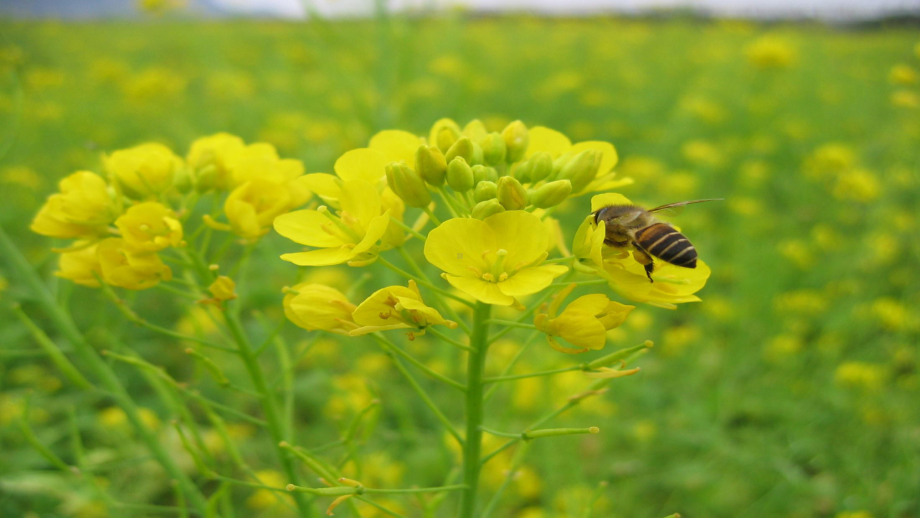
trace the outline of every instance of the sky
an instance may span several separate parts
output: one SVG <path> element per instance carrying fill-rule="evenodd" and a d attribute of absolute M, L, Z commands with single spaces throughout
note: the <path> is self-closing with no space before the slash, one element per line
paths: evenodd
<path fill-rule="evenodd" d="M 692 8 L 717 15 L 763 18 L 812 17 L 833 20 L 869 19 L 885 15 L 909 13 L 920 16 L 920 0 L 386 0 L 392 10 L 424 10 L 461 4 L 473 10 L 483 12 L 522 11 L 558 15 L 612 12 L 638 13 L 657 8 Z M 273 16 L 291 18 L 305 17 L 304 1 L 311 2 L 318 12 L 326 16 L 343 16 L 366 15 L 373 11 L 374 0 L 182 0 L 196 13 L 210 15 L 227 14 Z M 136 2 L 132 0 L 0 0 L 0 15 L 38 17 L 89 18 L 136 15 Z"/>

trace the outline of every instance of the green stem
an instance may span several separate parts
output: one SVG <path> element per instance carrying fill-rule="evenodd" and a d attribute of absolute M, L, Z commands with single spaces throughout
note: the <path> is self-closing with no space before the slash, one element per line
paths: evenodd
<path fill-rule="evenodd" d="M 509 327 L 528 329 L 533 330 L 537 328 L 532 324 L 528 324 L 520 322 L 504 320 L 496 319 L 491 319 L 486 323 L 492 324 L 496 324 Z"/>
<path fill-rule="evenodd" d="M 388 261 L 381 256 L 378 256 L 378 261 L 382 264 L 396 273 L 432 290 L 446 297 L 450 298 L 471 307 L 473 305 L 468 301 L 462 298 L 435 286 L 430 282 L 420 277 L 415 276 L 399 268 Z"/>
<path fill-rule="evenodd" d="M 270 392 L 264 376 L 248 337 L 245 333 L 238 316 L 235 311 L 226 311 L 226 318 L 228 327 L 234 339 L 237 343 L 239 355 L 243 362 L 257 392 L 262 395 L 261 401 L 267 424 L 273 443 L 274 448 L 287 478 L 297 485 L 299 479 L 290 458 L 280 444 L 285 440 L 283 423 L 274 396 Z M 301 516 L 313 516 L 313 509 L 310 503 L 301 495 L 295 493 L 294 497 Z"/>
<path fill-rule="evenodd" d="M 471 518 L 476 515 L 477 493 L 481 468 L 482 427 L 484 402 L 483 397 L 485 362 L 489 345 L 488 337 L 491 306 L 478 301 L 474 310 L 473 331 L 470 344 L 473 349 L 468 355 L 466 406 L 466 438 L 463 450 L 463 482 L 467 487 L 461 499 L 459 518 Z"/>
<path fill-rule="evenodd" d="M 141 418 L 138 407 L 107 362 L 101 358 L 92 345 L 88 343 L 67 311 L 61 308 L 35 271 L 0 226 L 0 248 L 7 259 L 18 273 L 18 278 L 28 285 L 34 295 L 54 324 L 70 343 L 87 368 L 104 389 L 109 392 L 123 410 L 135 431 L 170 477 L 180 484 L 194 507 L 200 511 L 204 511 L 208 504 L 200 490 L 176 463 L 153 431 L 146 427 Z"/>

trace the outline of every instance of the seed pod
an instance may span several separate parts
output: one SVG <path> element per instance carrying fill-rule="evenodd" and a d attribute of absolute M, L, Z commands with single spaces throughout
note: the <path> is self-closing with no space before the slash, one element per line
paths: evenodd
<path fill-rule="evenodd" d="M 505 176 L 500 178 L 497 184 L 497 199 L 506 210 L 520 210 L 527 206 L 527 191 L 517 179 L 509 176 Z"/>
<path fill-rule="evenodd" d="M 440 149 L 434 146 L 423 146 L 419 147 L 416 153 L 416 169 L 420 176 L 429 184 L 438 188 L 443 185 L 448 163 Z"/>
<path fill-rule="evenodd" d="M 449 162 L 446 175 L 448 184 L 455 192 L 464 192 L 468 191 L 473 187 L 474 183 L 473 173 L 470 167 L 464 159 L 458 156 Z"/>
<path fill-rule="evenodd" d="M 428 206 L 431 201 L 430 194 L 422 177 L 403 162 L 394 162 L 386 166 L 386 176 L 389 187 L 405 202 L 407 206 L 419 208 Z"/>
<path fill-rule="evenodd" d="M 531 196 L 531 203 L 538 208 L 549 208 L 557 205 L 563 202 L 572 192 L 572 183 L 568 180 L 557 180 L 543 185 L 534 191 Z"/>

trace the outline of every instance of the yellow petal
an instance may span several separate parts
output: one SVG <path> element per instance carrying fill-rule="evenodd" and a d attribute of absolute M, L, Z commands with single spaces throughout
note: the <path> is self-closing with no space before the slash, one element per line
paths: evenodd
<path fill-rule="evenodd" d="M 304 185 L 313 192 L 328 202 L 331 200 L 338 200 L 341 196 L 341 179 L 334 175 L 323 173 L 314 173 L 303 176 L 303 181 Z"/>
<path fill-rule="evenodd" d="M 591 315 L 597 315 L 605 311 L 610 301 L 606 295 L 600 294 L 589 294 L 578 298 L 571 302 L 566 308 L 563 313 L 571 311 L 587 313 Z"/>
<path fill-rule="evenodd" d="M 378 133 L 371 138 L 369 145 L 370 148 L 382 153 L 387 162 L 401 161 L 405 161 L 410 167 L 414 168 L 415 154 L 419 146 L 422 145 L 422 139 L 411 133 L 399 130 L 385 130 Z"/>
<path fill-rule="evenodd" d="M 456 276 L 464 276 L 475 275 L 474 269 L 482 273 L 486 272 L 488 266 L 483 258 L 483 252 L 496 250 L 495 239 L 491 228 L 484 221 L 464 218 L 456 218 L 444 222 L 439 226 L 430 231 L 426 240 L 424 250 L 425 256 L 430 263 L 442 270 Z"/>
<path fill-rule="evenodd" d="M 517 210 L 498 213 L 486 218 L 483 222 L 490 227 L 495 237 L 495 246 L 507 251 L 505 262 L 506 268 L 516 269 L 533 262 L 546 251 L 551 238 L 547 228 L 538 217 L 526 211 Z"/>
<path fill-rule="evenodd" d="M 359 243 L 355 245 L 353 251 L 355 255 L 365 252 L 375 245 L 378 240 L 383 236 L 390 222 L 389 212 L 387 212 L 372 219 L 367 228 L 367 232 Z"/>
<path fill-rule="evenodd" d="M 281 235 L 299 244 L 322 248 L 335 247 L 347 242 L 341 232 L 328 217 L 315 210 L 300 210 L 281 215 L 274 220 L 273 225 L 276 231 Z"/>
<path fill-rule="evenodd" d="M 529 146 L 524 158 L 526 158 L 538 152 L 548 152 L 554 159 L 568 152 L 572 146 L 571 141 L 563 134 L 557 131 L 541 126 L 537 126 L 529 129 Z"/>
<path fill-rule="evenodd" d="M 372 220 L 381 214 L 381 203 L 380 196 L 375 186 L 371 183 L 361 180 L 350 180 L 343 183 L 342 191 L 340 200 L 341 210 L 360 222 L 362 229 L 366 229 Z"/>
<path fill-rule="evenodd" d="M 352 249 L 344 247 L 337 248 L 326 248 L 305 252 L 284 254 L 280 256 L 282 260 L 288 261 L 300 266 L 325 266 L 341 264 L 347 262 L 356 255 Z"/>
<path fill-rule="evenodd" d="M 342 155 L 336 162 L 334 166 L 335 172 L 341 179 L 346 181 L 353 180 L 364 180 L 376 186 L 385 176 L 385 167 L 388 162 L 384 154 L 377 150 L 366 148 L 361 148 L 349 151 Z"/>
<path fill-rule="evenodd" d="M 502 293 L 497 284 L 487 282 L 481 279 L 469 277 L 459 277 L 448 275 L 444 276 L 452 286 L 482 302 L 490 304 L 509 306 L 515 302 L 513 297 Z"/>
<path fill-rule="evenodd" d="M 497 284 L 501 292 L 507 295 L 514 297 L 532 294 L 542 290 L 551 284 L 553 279 L 565 273 L 569 269 L 563 265 L 543 265 L 541 266 L 526 268 L 514 274 L 507 280 Z"/>
<path fill-rule="evenodd" d="M 618 193 L 604 193 L 592 197 L 591 202 L 591 211 L 594 212 L 606 206 L 617 205 L 632 205 L 633 203 L 626 197 Z"/>
<path fill-rule="evenodd" d="M 553 321 L 553 325 L 556 329 L 556 334 L 571 344 L 579 347 L 593 349 L 602 349 L 606 343 L 606 330 L 602 324 L 590 314 L 577 312 L 565 312 Z"/>

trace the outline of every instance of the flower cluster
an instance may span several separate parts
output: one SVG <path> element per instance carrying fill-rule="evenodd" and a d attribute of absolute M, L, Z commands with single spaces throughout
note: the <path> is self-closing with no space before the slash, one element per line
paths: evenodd
<path fill-rule="evenodd" d="M 194 208 L 193 203 L 203 196 L 220 197 L 227 193 L 223 206 L 224 223 L 207 214 L 203 220 L 210 228 L 231 231 L 244 240 L 254 240 L 268 232 L 275 217 L 305 203 L 313 195 L 303 184 L 303 165 L 300 161 L 280 158 L 272 145 L 261 143 L 247 145 L 239 138 L 225 133 L 197 139 L 184 160 L 163 144 L 147 143 L 114 152 L 103 157 L 103 175 L 88 171 L 77 171 L 59 182 L 59 192 L 50 196 L 32 222 L 31 229 L 40 235 L 73 240 L 72 245 L 60 250 L 58 276 L 86 286 L 98 287 L 100 282 L 128 289 L 145 289 L 172 278 L 172 271 L 160 255 L 171 249 L 180 253 L 185 244 L 184 228 Z M 225 300 L 231 296 L 222 292 L 216 300 Z"/>

